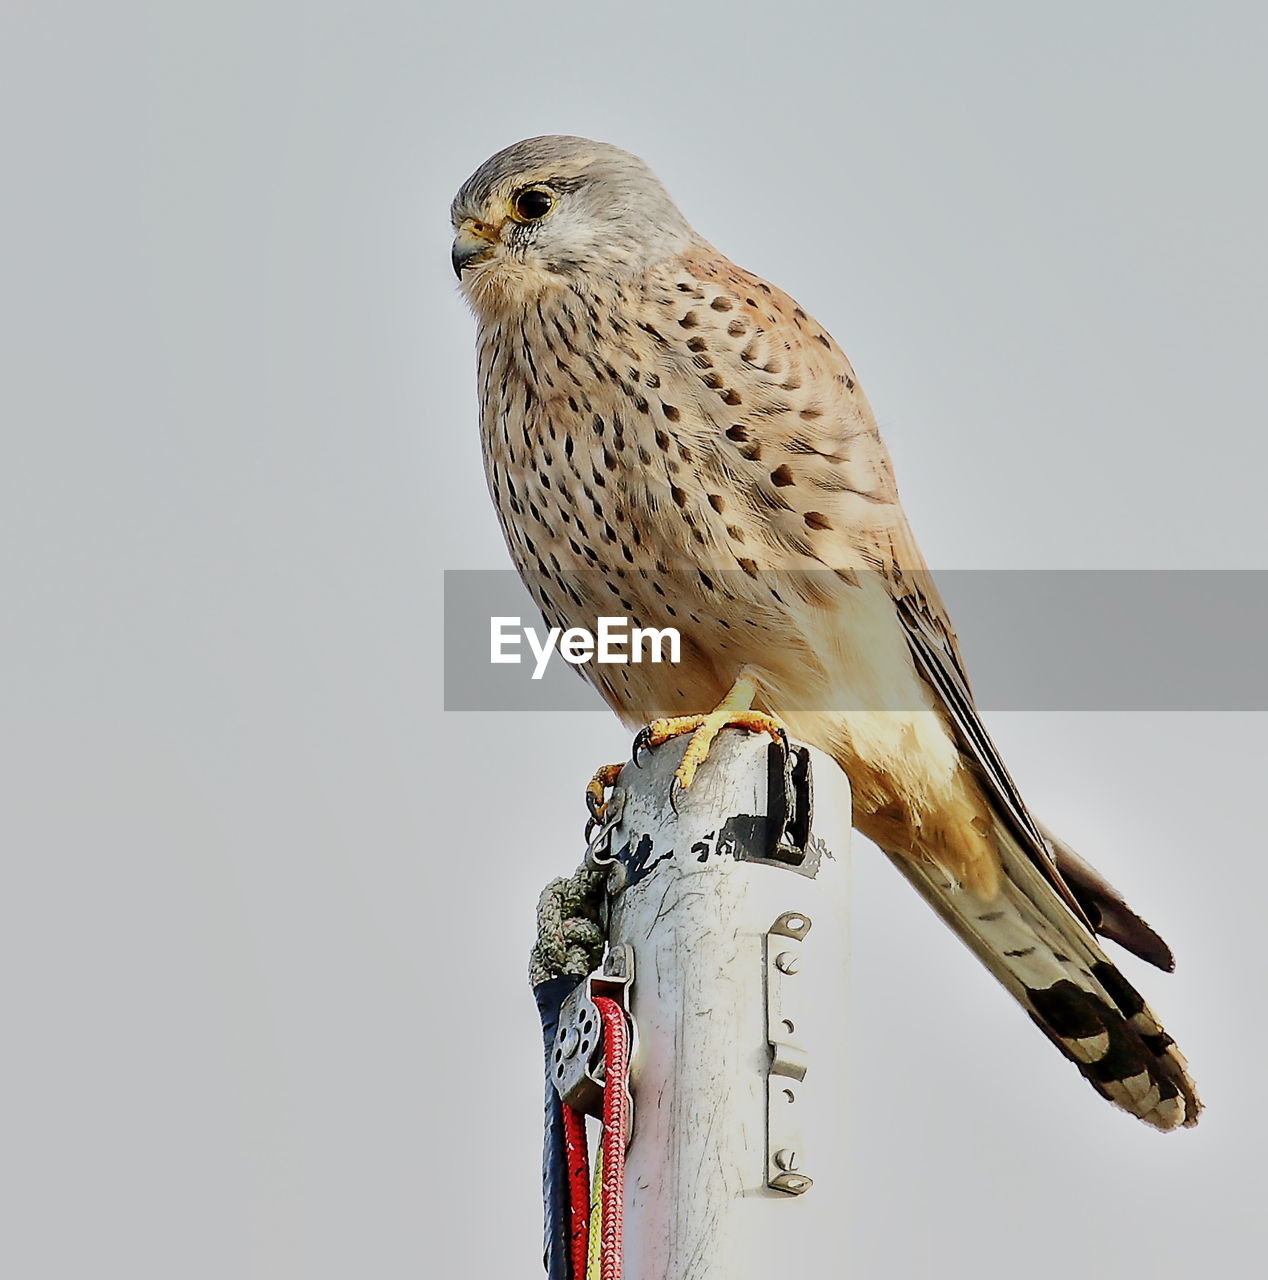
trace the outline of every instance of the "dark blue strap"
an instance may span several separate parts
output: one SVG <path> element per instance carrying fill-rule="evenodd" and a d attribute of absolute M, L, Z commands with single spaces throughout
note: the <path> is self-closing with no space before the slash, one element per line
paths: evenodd
<path fill-rule="evenodd" d="M 570 1199 L 562 1105 L 551 1079 L 550 1061 L 562 1003 L 583 980 L 574 974 L 545 980 L 533 988 L 542 1026 L 545 1060 L 545 1125 L 542 1168 L 544 1215 L 544 1265 L 548 1280 L 585 1280 L 581 1277 L 572 1278 L 569 1241 L 570 1219 Z"/>

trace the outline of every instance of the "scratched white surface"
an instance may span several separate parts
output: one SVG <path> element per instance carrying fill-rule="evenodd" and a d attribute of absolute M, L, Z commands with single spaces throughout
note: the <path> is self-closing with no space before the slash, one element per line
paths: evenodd
<path fill-rule="evenodd" d="M 680 802 L 676 822 L 665 808 L 668 784 L 681 751 L 677 745 L 659 751 L 642 772 L 626 771 L 639 785 L 627 801 L 614 845 L 650 834 L 649 871 L 615 897 L 612 939 L 632 946 L 637 960 L 633 1004 L 641 1042 L 635 1068 L 635 1129 L 627 1170 L 627 1274 L 640 1280 L 764 1280 L 804 1256 L 842 1256 L 848 1247 L 848 1224 L 839 1210 L 847 1192 L 848 1140 L 845 1126 L 848 1050 L 846 995 L 849 911 L 848 845 L 840 842 L 811 878 L 787 868 L 734 860 L 718 852 L 718 818 L 766 812 L 768 742 L 732 732 L 719 741 L 712 767 Z M 795 1085 L 800 1167 L 815 1183 L 797 1198 L 767 1187 L 767 1078 L 771 1055 L 768 1045 L 764 937 L 779 916 L 794 910 L 811 919 L 797 974 L 786 978 L 808 1067 L 804 1082 Z M 838 770 L 820 756 L 826 783 L 825 814 L 844 811 Z"/>

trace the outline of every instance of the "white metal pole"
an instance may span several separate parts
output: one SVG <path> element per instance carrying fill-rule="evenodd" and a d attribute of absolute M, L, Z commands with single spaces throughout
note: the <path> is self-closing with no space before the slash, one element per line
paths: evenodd
<path fill-rule="evenodd" d="M 626 1175 L 625 1274 L 627 1280 L 766 1280 L 796 1265 L 803 1274 L 837 1275 L 846 1240 L 845 1127 L 849 792 L 839 768 L 822 758 L 814 813 L 836 844 L 831 853 L 818 841 L 770 858 L 772 837 L 784 818 L 781 787 L 772 785 L 771 743 L 763 737 L 732 730 L 721 735 L 691 789 L 670 806 L 670 780 L 686 743 L 677 739 L 622 773 L 620 818 L 608 846 L 618 865 L 609 881 L 609 943 L 633 952 L 632 1008 L 639 1042 L 632 1073 L 634 1112 Z"/>

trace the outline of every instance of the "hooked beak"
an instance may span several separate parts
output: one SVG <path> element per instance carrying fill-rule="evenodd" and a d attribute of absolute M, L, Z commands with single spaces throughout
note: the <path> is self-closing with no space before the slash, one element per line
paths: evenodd
<path fill-rule="evenodd" d="M 497 238 L 496 230 L 483 223 L 469 217 L 461 223 L 454 238 L 451 254 L 451 260 L 455 274 L 460 281 L 465 269 L 485 260 L 492 254 Z"/>

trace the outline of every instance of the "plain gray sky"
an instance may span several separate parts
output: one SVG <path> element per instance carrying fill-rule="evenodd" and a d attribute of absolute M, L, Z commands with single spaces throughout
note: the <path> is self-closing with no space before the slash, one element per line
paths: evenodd
<path fill-rule="evenodd" d="M 16 1277 L 245 1280 L 538 1274 L 538 1030 L 523 976 L 537 890 L 580 856 L 583 781 L 629 742 L 609 716 L 441 714 L 440 571 L 507 563 L 480 471 L 471 334 L 448 264 L 448 199 L 490 151 L 539 131 L 588 133 L 647 156 L 705 236 L 800 298 L 849 350 L 894 451 L 907 506 L 934 567 L 1265 567 L 1263 367 L 1266 333 L 1265 9 L 1249 4 L 499 4 L 457 6 L 381 0 L 0 0 L 2 424 L 4 844 L 1 1272 Z M 1126 962 L 1189 1055 L 1210 1108 L 1199 1130 L 1163 1138 L 1101 1104 L 869 846 L 856 854 L 851 1244 L 816 1273 L 864 1278 L 1241 1274 L 1262 1251 L 1265 1014 L 1264 718 L 1245 714 L 1007 714 L 990 723 L 1033 806 L 1126 890 L 1178 951 L 1173 979 Z"/>

